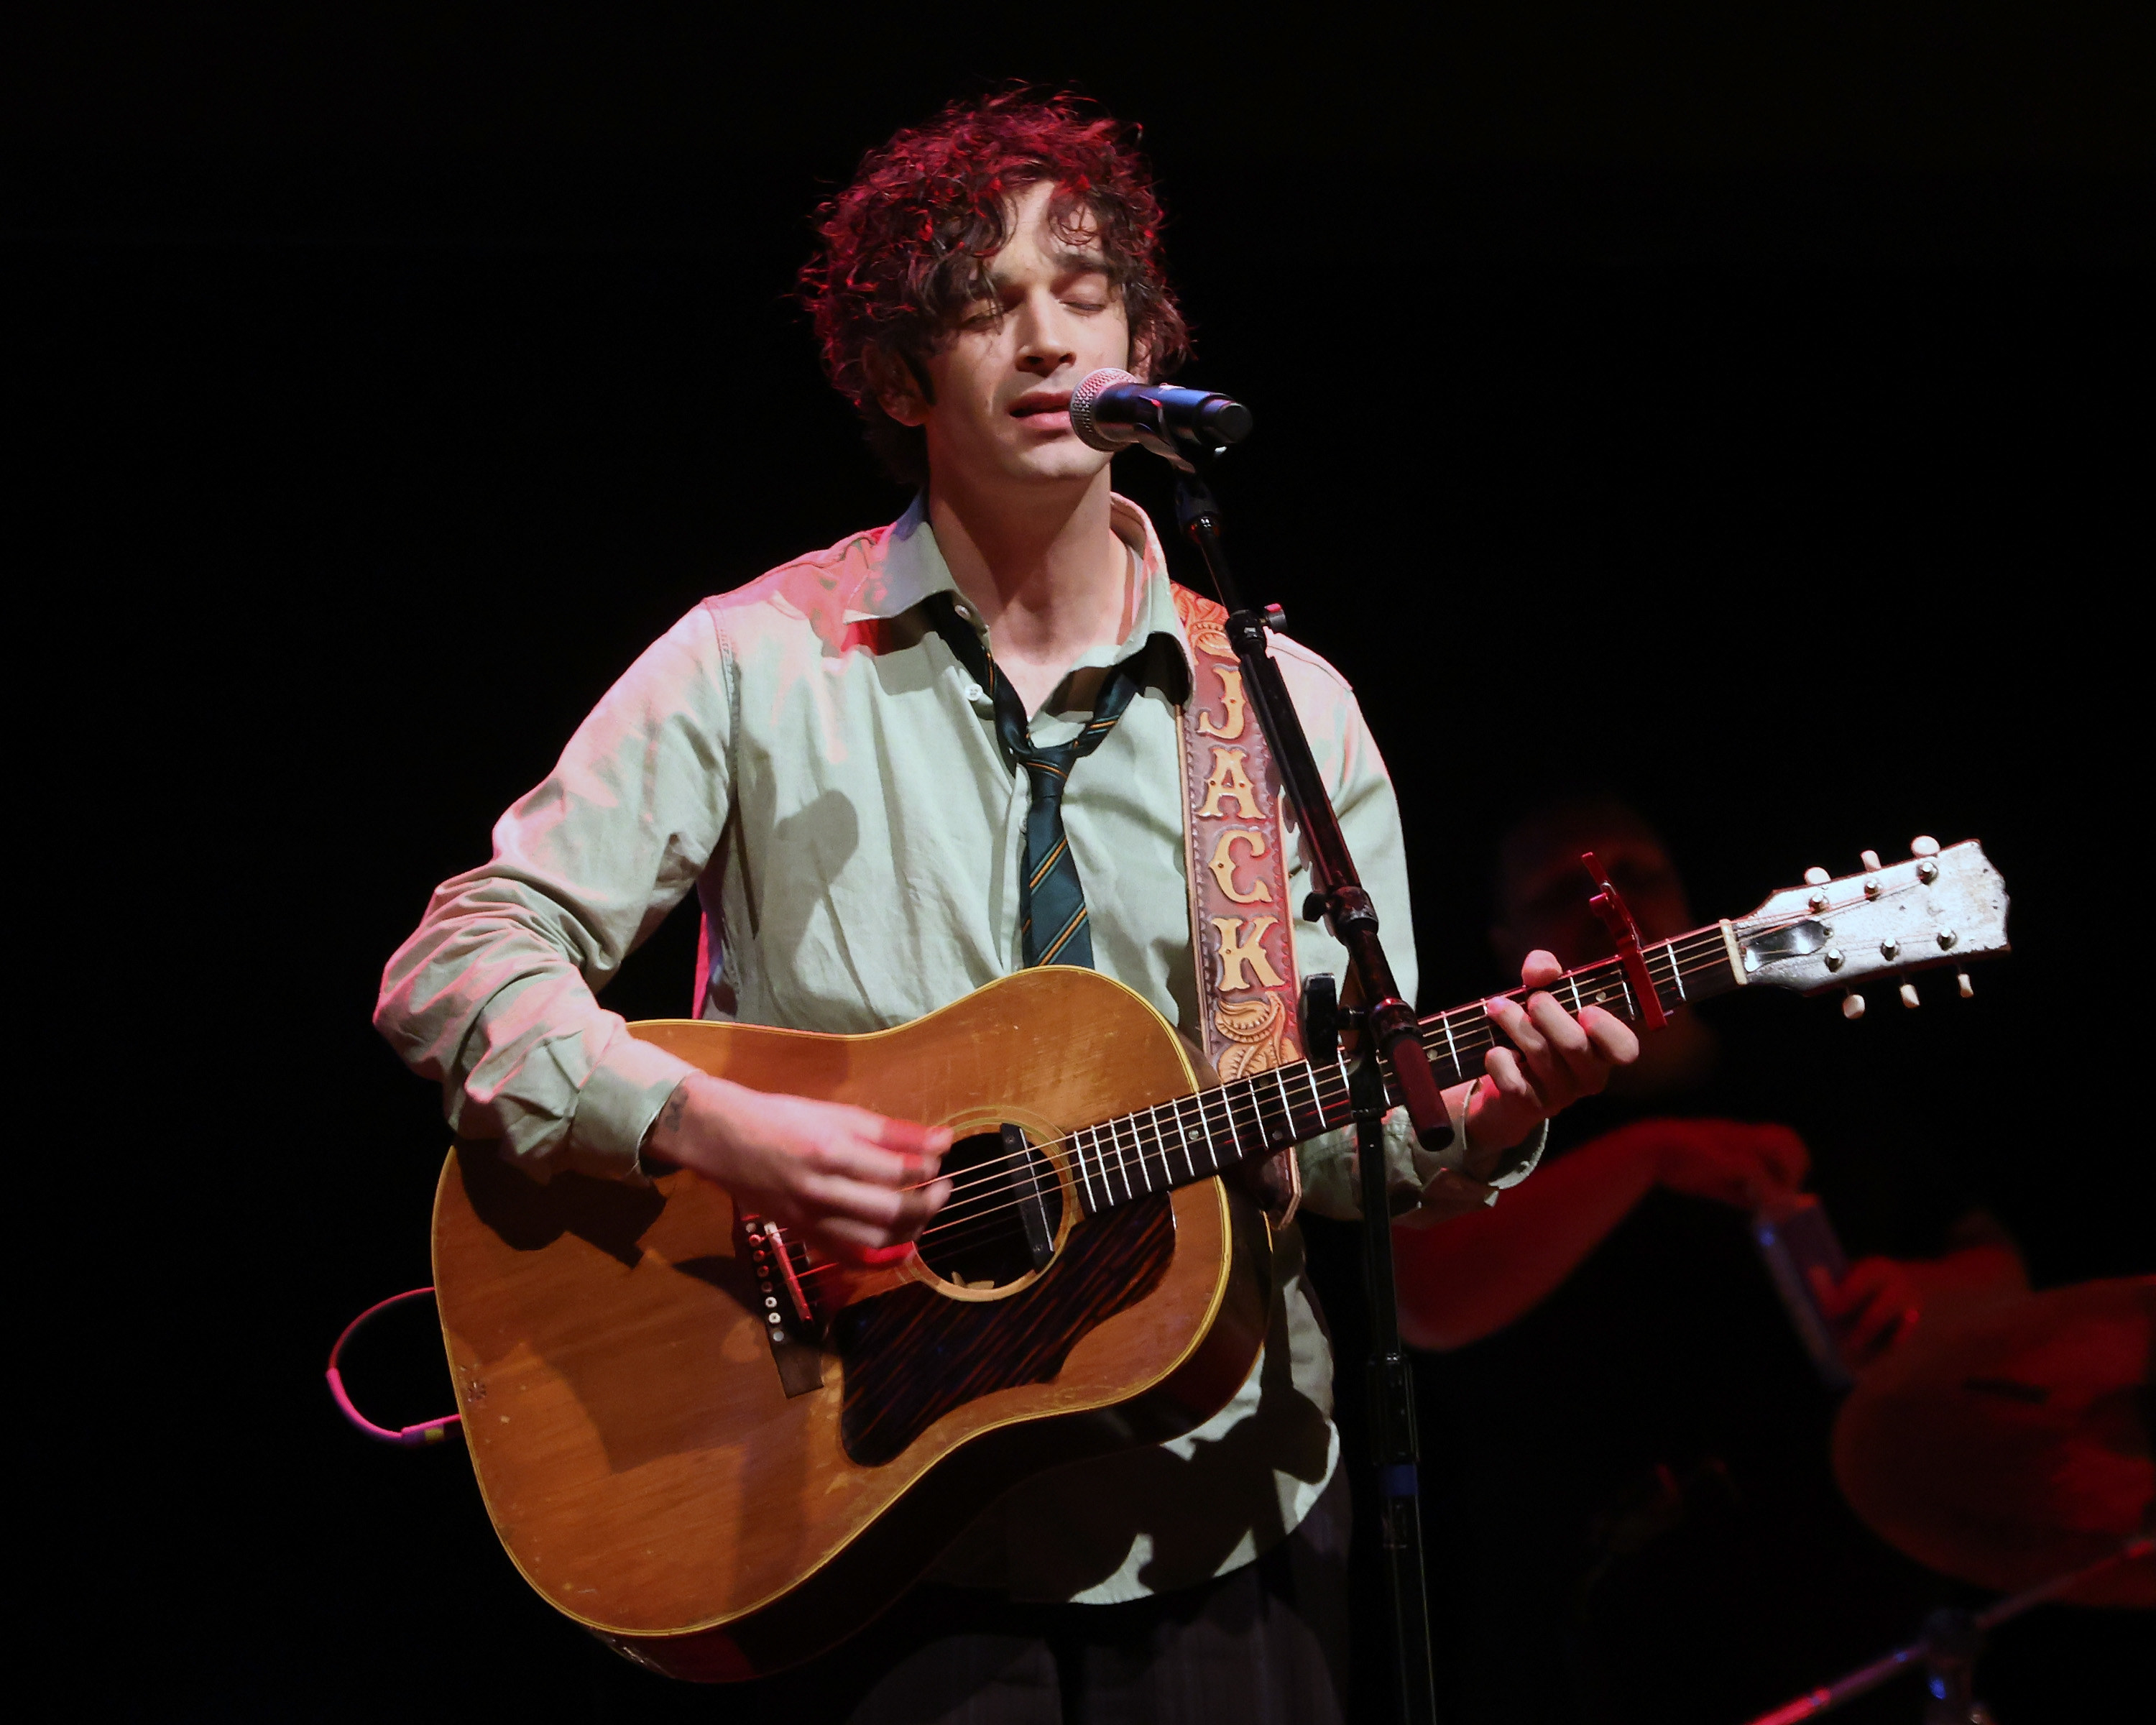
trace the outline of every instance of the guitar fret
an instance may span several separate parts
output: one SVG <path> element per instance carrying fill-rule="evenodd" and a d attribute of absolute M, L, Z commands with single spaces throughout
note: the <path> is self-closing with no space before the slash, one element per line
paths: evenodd
<path fill-rule="evenodd" d="M 1097 1214 L 1103 1207 L 1093 1189 L 1091 1176 L 1087 1168 L 1085 1147 L 1081 1142 L 1082 1137 L 1092 1135 L 1092 1128 L 1082 1128 L 1070 1134 L 1068 1141 L 1071 1147 L 1073 1166 L 1079 1179 L 1083 1199 L 1089 1214 Z"/>
<path fill-rule="evenodd" d="M 1122 1180 L 1127 1200 L 1134 1198 L 1137 1194 L 1132 1183 L 1127 1159 L 1125 1156 L 1121 1141 L 1120 1131 L 1121 1121 L 1111 1122 L 1111 1142 L 1116 1152 L 1117 1170 Z"/>
<path fill-rule="evenodd" d="M 1111 1207 L 1114 1201 L 1112 1189 L 1107 1178 L 1106 1161 L 1101 1142 L 1101 1128 L 1096 1126 L 1087 1130 L 1091 1164 L 1090 1180 L 1099 1188 L 1099 1208 Z"/>
<path fill-rule="evenodd" d="M 1346 1110 L 1348 1121 L 1353 1122 L 1354 1111 L 1352 1076 L 1346 1059 L 1344 1050 L 1336 1049 L 1335 1061 L 1342 1086 L 1342 1106 Z"/>
<path fill-rule="evenodd" d="M 1151 1124 L 1154 1149 L 1147 1153 L 1148 1163 L 1157 1153 L 1159 1161 L 1162 1183 L 1165 1184 L 1172 1183 L 1172 1173 L 1168 1165 L 1166 1140 L 1161 1127 L 1158 1105 L 1150 1105 L 1147 1111 Z M 1149 1168 L 1147 1175 L 1148 1187 L 1152 1190 L 1152 1175 Z"/>
<path fill-rule="evenodd" d="M 1445 1032 L 1450 1058 L 1456 1076 L 1465 1077 L 1466 1069 L 1460 1060 L 1453 1034 L 1450 1013 L 1440 1014 L 1440 1022 Z"/>
<path fill-rule="evenodd" d="M 1306 1060 L 1301 1064 L 1300 1070 L 1305 1083 L 1311 1093 L 1311 1105 L 1320 1129 L 1329 1128 L 1332 1123 L 1317 1083 L 1315 1067 Z"/>
<path fill-rule="evenodd" d="M 1210 1166 L 1216 1173 L 1221 1165 L 1218 1144 L 1213 1134 L 1212 1124 L 1205 1109 L 1205 1097 L 1201 1096 L 1199 1101 L 1201 1127 L 1204 1134 Z"/>
<path fill-rule="evenodd" d="M 1270 1145 L 1274 1132 L 1265 1113 L 1265 1098 L 1261 1079 L 1255 1077 L 1244 1080 L 1242 1088 L 1253 1115 L 1253 1127 L 1260 1155 Z"/>
<path fill-rule="evenodd" d="M 1199 1177 L 1192 1149 L 1189 1128 L 1183 1112 L 1183 1104 L 1179 1100 L 1176 1104 L 1178 1135 L 1185 1160 L 1187 1177 L 1194 1180 Z M 1202 1094 L 1196 1098 L 1199 1116 L 1200 1128 L 1203 1129 L 1204 1106 Z"/>
<path fill-rule="evenodd" d="M 1286 1133 L 1285 1142 L 1293 1143 L 1297 1135 L 1292 1104 L 1289 1098 L 1285 1084 L 1285 1075 L 1281 1068 L 1272 1068 L 1276 1086 L 1279 1092 L 1282 1107 Z"/>
<path fill-rule="evenodd" d="M 1341 1088 L 1337 1104 L 1337 1117 L 1328 1111 L 1328 1122 L 1337 1127 L 1345 1125 L 1353 1120 L 1352 1104 L 1344 1055 L 1336 1052 L 1336 1065 Z"/>
<path fill-rule="evenodd" d="M 1687 999 L 1684 987 L 1682 969 L 1676 952 L 1674 941 L 1664 944 L 1663 951 L 1668 957 L 1680 1004 Z"/>
<path fill-rule="evenodd" d="M 1251 1126 L 1259 1153 L 1262 1153 L 1270 1140 L 1271 1133 L 1265 1117 L 1263 1093 L 1258 1079 L 1246 1078 L 1240 1082 L 1240 1099 L 1249 1108 L 1252 1116 Z M 1246 1157 L 1252 1153 L 1246 1150 L 1243 1153 Z"/>

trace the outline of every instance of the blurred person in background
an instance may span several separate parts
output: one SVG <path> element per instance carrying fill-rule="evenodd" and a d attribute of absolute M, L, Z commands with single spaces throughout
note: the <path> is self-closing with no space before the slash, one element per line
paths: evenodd
<path fill-rule="evenodd" d="M 1461 1604 L 1451 1669 L 1460 1720 L 1739 1718 L 1907 1635 L 1939 1584 L 1875 1539 L 1840 1502 L 1829 1473 L 1827 1435 L 1838 1399 L 1805 1354 L 1752 1244 L 1749 1218 L 1810 1189 L 1820 1196 L 1851 1260 L 1841 1280 L 1815 1286 L 1852 1373 L 1950 1314 L 2027 1291 L 2015 1242 L 1975 1198 L 1959 1150 L 1984 1129 L 1923 1060 L 1897 1058 L 1905 1013 L 1851 1024 L 1805 1001 L 1759 992 L 1724 1024 L 1684 1007 L 1607 1089 L 1568 1114 L 1542 1173 L 1492 1208 L 1395 1234 L 1402 1332 L 1414 1346 L 1443 1352 L 1417 1364 L 1434 1482 L 1433 1583 Z M 1499 845 L 1491 944 L 1501 963 L 1539 947 L 1574 968 L 1611 955 L 1579 857 L 1594 851 L 1651 942 L 1697 925 L 1669 850 L 1644 817 L 1616 798 L 1594 795 L 1546 805 L 1511 827 Z M 1723 1681 L 1737 1645 L 1743 1676 Z"/>

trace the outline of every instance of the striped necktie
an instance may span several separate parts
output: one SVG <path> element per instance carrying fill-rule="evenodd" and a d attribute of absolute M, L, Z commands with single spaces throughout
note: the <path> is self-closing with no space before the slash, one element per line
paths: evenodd
<path fill-rule="evenodd" d="M 970 624 L 958 616 L 952 594 L 941 591 L 927 600 L 928 615 L 963 666 L 991 695 L 1000 742 L 1008 757 L 1024 765 L 1031 785 L 1020 876 L 1021 952 L 1026 968 L 1056 963 L 1092 968 L 1093 957 L 1083 888 L 1063 824 L 1061 802 L 1070 772 L 1077 759 L 1091 752 L 1113 728 L 1140 685 L 1139 667 L 1143 651 L 1113 667 L 1103 680 L 1091 720 L 1072 741 L 1048 747 L 1034 745 L 1023 704 Z"/>

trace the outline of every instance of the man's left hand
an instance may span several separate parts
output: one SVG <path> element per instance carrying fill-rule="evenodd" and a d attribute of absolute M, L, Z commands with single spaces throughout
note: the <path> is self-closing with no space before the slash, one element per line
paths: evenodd
<path fill-rule="evenodd" d="M 1638 1037 L 1622 1020 L 1599 1007 L 1589 1007 L 1574 1016 L 1543 989 L 1563 973 L 1563 968 L 1549 952 L 1531 952 L 1522 967 L 1522 986 L 1532 991 L 1524 1006 L 1502 996 L 1486 1002 L 1487 1015 L 1512 1045 L 1495 1047 L 1485 1058 L 1485 1070 L 1468 1107 L 1469 1167 L 1487 1163 L 1496 1153 L 1520 1143 L 1536 1127 L 1582 1096 L 1601 1091 L 1615 1068 L 1634 1062 L 1639 1054 Z"/>

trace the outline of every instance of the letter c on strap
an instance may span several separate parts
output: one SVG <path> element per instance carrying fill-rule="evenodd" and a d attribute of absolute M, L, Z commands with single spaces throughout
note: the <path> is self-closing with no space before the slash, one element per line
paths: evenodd
<path fill-rule="evenodd" d="M 1238 891 L 1235 876 L 1236 860 L 1232 850 L 1238 839 L 1248 845 L 1252 859 L 1265 857 L 1270 848 L 1264 833 L 1244 829 L 1229 829 L 1220 833 L 1208 866 L 1225 897 L 1236 904 L 1269 903 L 1274 901 L 1270 888 L 1261 875 L 1255 879 L 1249 892 Z"/>

